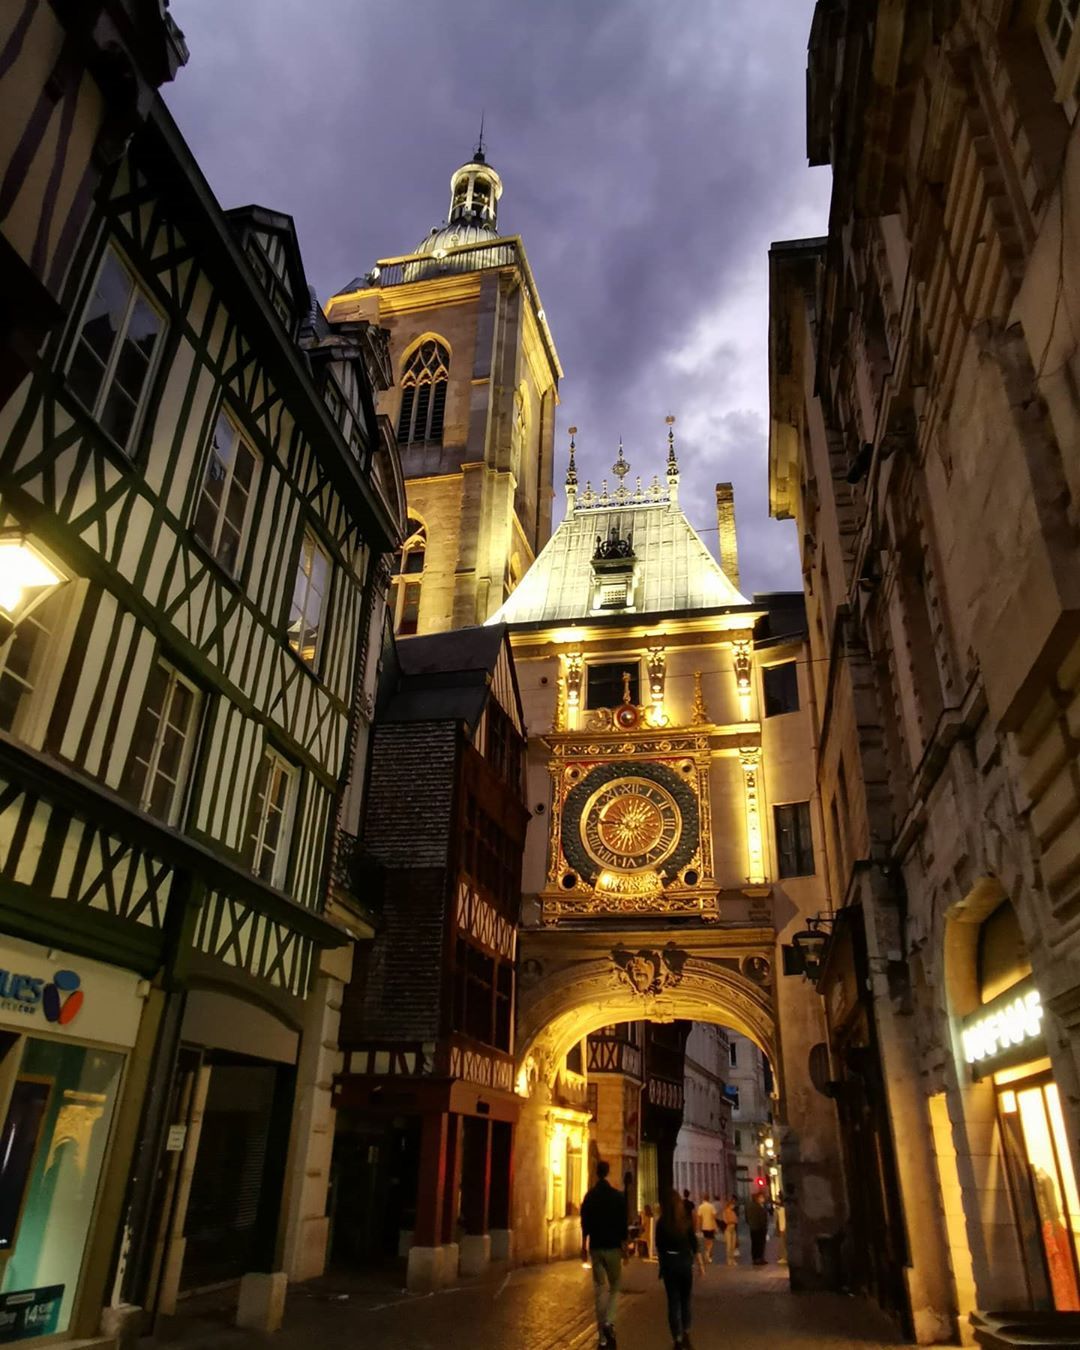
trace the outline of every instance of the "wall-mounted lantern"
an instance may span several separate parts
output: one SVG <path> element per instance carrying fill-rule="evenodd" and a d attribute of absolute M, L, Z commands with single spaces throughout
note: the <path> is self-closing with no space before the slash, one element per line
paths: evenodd
<path fill-rule="evenodd" d="M 29 536 L 17 529 L 0 529 L 0 640 L 6 638 L 15 626 L 24 619 L 61 584 L 69 579 L 67 573 Z"/>

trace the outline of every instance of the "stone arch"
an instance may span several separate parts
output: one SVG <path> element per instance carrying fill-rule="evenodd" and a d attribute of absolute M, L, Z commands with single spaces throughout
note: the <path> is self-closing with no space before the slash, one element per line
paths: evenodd
<path fill-rule="evenodd" d="M 616 948 L 608 956 L 572 963 L 526 989 L 519 1000 L 516 1070 L 520 1091 L 539 1081 L 551 1084 L 568 1050 L 579 1040 L 606 1025 L 622 1021 L 688 1019 L 726 1025 L 753 1040 L 767 1055 L 773 1070 L 777 1092 L 781 1091 L 779 1058 L 771 987 L 743 973 L 751 956 L 738 963 L 687 954 L 669 943 L 667 948 L 638 951 Z M 648 988 L 640 989 L 624 967 L 635 955 L 651 960 L 657 973 Z M 643 984 L 649 972 L 644 968 L 638 981 Z"/>

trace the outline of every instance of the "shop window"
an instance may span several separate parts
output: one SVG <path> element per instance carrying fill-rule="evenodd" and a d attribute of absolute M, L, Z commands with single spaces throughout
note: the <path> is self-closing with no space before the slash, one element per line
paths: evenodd
<path fill-rule="evenodd" d="M 330 559 L 310 530 L 304 530 L 290 611 L 288 631 L 289 646 L 307 665 L 314 665 L 318 651 L 330 574 Z"/>
<path fill-rule="evenodd" d="M 120 1082 L 123 1056 L 69 1043 L 28 1038 L 24 1043 L 17 1073 L 6 1103 L 0 1141 L 0 1341 L 9 1342 L 67 1331 L 83 1263 Z"/>
<path fill-rule="evenodd" d="M 112 438 L 125 450 L 130 449 L 141 413 L 164 326 L 161 315 L 115 251 L 110 247 L 105 253 L 68 370 L 68 381 L 73 393 Z"/>
<path fill-rule="evenodd" d="M 809 803 L 799 802 L 774 806 L 778 856 L 779 874 L 781 878 L 810 875 L 814 874 L 815 869 Z"/>
<path fill-rule="evenodd" d="M 228 414 L 223 409 L 216 420 L 192 527 L 196 537 L 228 572 L 235 574 L 248 524 L 259 461 Z"/>
<path fill-rule="evenodd" d="M 625 692 L 629 691 L 629 701 L 635 705 L 640 705 L 640 661 L 634 658 L 619 662 L 590 664 L 586 670 L 586 710 L 616 707 L 624 702 Z"/>
<path fill-rule="evenodd" d="M 794 660 L 775 665 L 764 667 L 762 672 L 765 716 L 770 717 L 799 711 L 799 699 L 797 673 L 797 664 Z"/>
<path fill-rule="evenodd" d="M 136 720 L 127 762 L 119 790 L 124 797 L 139 808 L 169 823 L 175 823 L 179 816 L 183 799 L 183 790 L 191 758 L 196 731 L 199 696 L 195 688 L 165 661 L 156 661 L 152 667 Z"/>
<path fill-rule="evenodd" d="M 280 885 L 283 879 L 288 839 L 288 823 L 295 770 L 273 750 L 266 748 L 256 772 L 244 841 L 244 860 L 259 878 L 271 885 Z"/>

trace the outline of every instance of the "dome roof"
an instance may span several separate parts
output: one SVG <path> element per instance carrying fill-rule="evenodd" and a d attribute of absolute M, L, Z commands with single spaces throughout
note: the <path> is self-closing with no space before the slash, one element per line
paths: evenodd
<path fill-rule="evenodd" d="M 463 246 L 488 243 L 498 239 L 500 234 L 494 224 L 482 221 L 470 221 L 458 220 L 434 229 L 416 246 L 415 253 L 430 255 Z"/>

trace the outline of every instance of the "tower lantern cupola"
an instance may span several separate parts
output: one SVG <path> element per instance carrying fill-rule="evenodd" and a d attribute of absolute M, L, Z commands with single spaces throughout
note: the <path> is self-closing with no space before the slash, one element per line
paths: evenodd
<path fill-rule="evenodd" d="M 478 146 L 471 161 L 458 168 L 451 178 L 451 197 L 448 224 L 484 224 L 494 229 L 497 225 L 497 204 L 503 189 L 500 176 L 487 164 L 482 142 Z"/>

